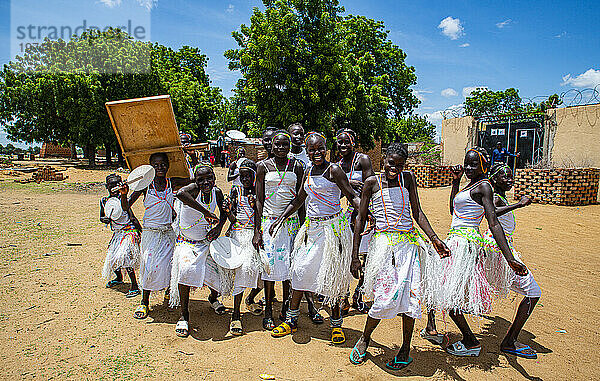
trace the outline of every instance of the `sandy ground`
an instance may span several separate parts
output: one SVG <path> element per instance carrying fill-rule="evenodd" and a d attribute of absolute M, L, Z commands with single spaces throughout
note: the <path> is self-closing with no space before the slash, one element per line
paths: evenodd
<path fill-rule="evenodd" d="M 291 337 L 274 339 L 261 328 L 261 318 L 243 312 L 245 336 L 233 338 L 228 333 L 229 315 L 217 316 L 210 310 L 205 289 L 196 291 L 191 304 L 191 336 L 186 339 L 175 337 L 174 324 L 180 315 L 163 307 L 161 293 L 152 296 L 150 317 L 144 321 L 134 320 L 131 313 L 140 300 L 124 298 L 128 285 L 118 289 L 106 289 L 100 275 L 106 246 L 112 233 L 98 221 L 98 200 L 105 192 L 100 185 L 80 185 L 102 181 L 109 171 L 67 168 L 68 179 L 65 183 L 16 184 L 9 175 L 0 182 L 0 327 L 0 379 L 215 379 L 257 379 L 260 373 L 270 373 L 280 380 L 325 379 L 379 380 L 396 378 L 483 379 L 595 379 L 600 376 L 600 329 L 593 323 L 600 308 L 598 281 L 600 262 L 598 254 L 600 206 L 568 207 L 533 205 L 517 212 L 518 228 L 515 235 L 515 242 L 542 289 L 543 296 L 520 338 L 540 353 L 538 360 L 517 359 L 499 354 L 498 345 L 512 319 L 520 297 L 497 303 L 492 315 L 469 320 L 485 349 L 479 358 L 459 359 L 447 355 L 440 349 L 419 338 L 416 332 L 425 326 L 425 318 L 416 323 L 412 354 L 416 361 L 406 369 L 395 373 L 387 371 L 384 366 L 401 344 L 401 320 L 384 321 L 374 333 L 367 362 L 361 366 L 350 365 L 348 356 L 365 322 L 365 316 L 352 312 L 344 323 L 347 342 L 341 347 L 330 345 L 328 324 L 314 327 L 303 313 L 299 331 Z M 420 190 L 422 205 L 435 229 L 444 237 L 451 220 L 447 209 L 449 188 Z M 439 327 L 455 339 L 458 331 L 450 320 L 440 318 Z M 218 169 L 218 179 L 223 180 L 225 171 Z M 137 216 L 143 217 L 137 204 Z M 224 303 L 231 308 L 231 298 Z"/>

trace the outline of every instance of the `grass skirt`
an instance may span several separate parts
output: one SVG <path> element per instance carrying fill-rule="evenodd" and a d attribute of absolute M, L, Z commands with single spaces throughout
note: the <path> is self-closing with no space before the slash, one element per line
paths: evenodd
<path fill-rule="evenodd" d="M 258 284 L 258 279 L 260 274 L 269 272 L 268 258 L 264 255 L 261 257 L 252 243 L 254 232 L 253 228 L 251 229 L 247 229 L 231 230 L 230 237 L 240 243 L 242 248 L 243 260 L 243 264 L 239 268 L 235 269 L 233 295 L 236 295 L 248 288 L 256 288 Z"/>
<path fill-rule="evenodd" d="M 485 253 L 484 265 L 487 281 L 493 287 L 496 294 L 500 298 L 508 296 L 512 285 L 515 283 L 517 275 L 508 264 L 494 238 L 489 228 L 483 236 Z M 507 235 L 507 241 L 514 257 L 517 261 L 521 261 L 519 252 L 514 249 L 512 237 Z"/>
<path fill-rule="evenodd" d="M 421 270 L 420 257 L 424 256 L 428 246 L 416 232 L 376 232 L 372 238 L 366 260 L 365 275 L 362 290 L 366 298 L 373 300 L 373 304 L 369 311 L 369 316 L 378 319 L 391 319 L 402 313 L 413 318 L 421 318 L 420 298 L 421 294 Z"/>
<path fill-rule="evenodd" d="M 171 266 L 176 237 L 174 232 L 170 224 L 163 227 L 149 228 L 144 227 L 141 237 L 141 260 L 139 276 L 140 283 L 142 290 L 158 291 L 169 287 L 171 274 Z"/>
<path fill-rule="evenodd" d="M 440 258 L 436 255 L 429 255 L 426 267 L 426 285 L 424 289 L 424 299 L 428 309 L 434 309 L 446 311 L 456 310 L 468 314 L 480 315 L 491 312 L 493 289 L 487 281 L 483 261 L 483 240 L 478 230 L 471 228 L 452 228 L 445 242 L 451 252 L 451 256 L 446 258 Z"/>
<path fill-rule="evenodd" d="M 351 254 L 351 234 L 348 220 L 344 214 L 335 216 L 330 219 L 318 221 L 307 218 L 305 223 L 301 228 L 296 237 L 292 259 L 291 273 L 292 277 L 292 286 L 293 290 L 309 291 L 325 296 L 324 303 L 333 305 L 347 294 L 352 276 L 350 272 Z"/>
<path fill-rule="evenodd" d="M 276 220 L 271 218 L 262 218 L 263 242 L 264 250 L 261 250 L 261 257 L 267 258 L 269 268 L 268 271 L 262 273 L 262 279 L 269 281 L 284 281 L 290 279 L 290 273 L 291 253 L 293 248 L 294 238 L 298 232 L 299 224 L 297 216 L 293 216 L 285 221 L 272 237 L 268 232 L 271 225 Z"/>
<path fill-rule="evenodd" d="M 222 268 L 215 263 L 209 253 L 209 245 L 207 241 L 202 241 L 190 242 L 179 238 L 174 249 L 171 275 L 170 286 L 170 306 L 175 307 L 179 305 L 180 301 L 178 286 L 180 284 L 192 287 L 194 289 L 203 287 L 205 285 L 219 292 L 223 295 L 229 295 L 233 288 L 233 271 Z"/>
<path fill-rule="evenodd" d="M 109 279 L 114 275 L 114 271 L 123 268 L 132 268 L 137 270 L 140 265 L 139 233 L 133 229 L 129 229 L 125 230 L 115 230 L 109 243 L 105 260 L 102 272 L 102 277 L 105 279 Z"/>

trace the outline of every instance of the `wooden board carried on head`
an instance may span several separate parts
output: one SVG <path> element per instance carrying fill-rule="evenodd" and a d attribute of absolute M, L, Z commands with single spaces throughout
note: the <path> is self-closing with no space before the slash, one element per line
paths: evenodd
<path fill-rule="evenodd" d="M 169 169 L 166 177 L 190 177 L 188 166 L 182 147 L 173 109 L 169 95 L 156 96 L 107 102 L 105 104 L 111 123 L 128 166 L 131 171 L 141 165 L 148 164 L 150 155 L 157 152 L 165 152 L 169 159 Z"/>

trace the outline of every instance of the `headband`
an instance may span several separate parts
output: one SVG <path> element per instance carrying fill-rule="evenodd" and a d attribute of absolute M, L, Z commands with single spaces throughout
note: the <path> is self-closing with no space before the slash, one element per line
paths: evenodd
<path fill-rule="evenodd" d="M 242 169 L 247 169 L 251 171 L 256 174 L 256 171 L 252 168 L 251 167 L 242 165 L 242 166 L 239 167 L 240 171 Z"/>
<path fill-rule="evenodd" d="M 193 172 L 195 173 L 198 169 L 203 168 L 208 168 L 212 171 L 214 172 L 213 169 L 213 165 L 208 162 L 200 162 L 194 167 Z"/>
<path fill-rule="evenodd" d="M 343 134 L 346 134 L 348 137 L 350 141 L 352 146 L 356 145 L 355 144 L 354 139 L 351 132 L 353 130 L 345 129 L 336 135 L 339 136 Z"/>
<path fill-rule="evenodd" d="M 308 140 L 312 135 L 316 135 L 322 138 L 325 142 L 326 144 L 326 137 L 322 134 L 318 132 L 312 131 L 310 132 L 308 132 L 305 138 L 305 143 L 306 145 Z"/>
<path fill-rule="evenodd" d="M 284 131 L 280 131 L 276 132 L 273 136 L 273 139 L 278 136 L 281 135 L 285 136 L 286 137 L 291 140 L 291 136 L 288 132 Z"/>
<path fill-rule="evenodd" d="M 493 172 L 488 176 L 491 178 L 495 177 L 495 175 L 502 171 L 503 171 L 506 173 L 507 173 L 506 170 L 510 170 L 510 168 L 505 162 L 504 164 L 500 166 Z"/>
<path fill-rule="evenodd" d="M 484 168 L 483 162 L 485 161 L 487 165 L 488 160 L 484 157 L 482 153 L 475 149 L 472 148 L 468 150 L 467 153 L 472 151 L 473 152 L 477 153 L 479 157 L 480 163 L 482 169 L 484 174 L 487 173 L 488 170 L 485 166 Z"/>

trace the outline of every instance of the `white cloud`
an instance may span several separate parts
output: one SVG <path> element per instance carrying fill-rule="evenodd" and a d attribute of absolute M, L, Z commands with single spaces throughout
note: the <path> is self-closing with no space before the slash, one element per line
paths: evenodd
<path fill-rule="evenodd" d="M 500 29 L 501 29 L 507 26 L 512 23 L 512 19 L 507 19 L 507 20 L 497 23 L 496 22 L 496 27 Z"/>
<path fill-rule="evenodd" d="M 158 1 L 159 0 L 137 0 L 138 4 L 143 7 L 149 10 L 150 10 L 155 6 L 157 5 Z M 107 6 L 107 7 L 112 8 L 120 6 L 122 2 L 122 0 L 101 0 L 99 1 Z"/>
<path fill-rule="evenodd" d="M 438 110 L 434 112 L 430 113 L 425 113 L 421 115 L 426 116 L 429 121 L 437 126 L 441 126 L 441 123 L 444 118 L 444 114 L 446 114 L 446 118 L 450 118 L 453 117 L 452 112 L 457 111 L 463 108 L 465 104 L 458 104 L 452 105 L 447 108 L 443 110 Z"/>
<path fill-rule="evenodd" d="M 428 94 L 432 93 L 432 91 L 411 89 L 414 96 L 422 102 L 423 102 L 427 99 L 424 94 Z"/>
<path fill-rule="evenodd" d="M 120 5 L 121 4 L 121 0 L 100 0 L 101 2 L 110 8 L 113 8 Z"/>
<path fill-rule="evenodd" d="M 441 91 L 441 95 L 445 97 L 451 97 L 456 96 L 459 94 L 452 88 L 447 88 Z"/>
<path fill-rule="evenodd" d="M 585 87 L 594 87 L 600 84 L 600 70 L 596 70 L 591 68 L 585 72 L 574 77 L 570 74 L 568 74 L 562 78 L 563 80 L 562 86 L 569 85 L 582 88 Z"/>
<path fill-rule="evenodd" d="M 454 41 L 464 35 L 464 29 L 459 19 L 448 16 L 439 23 L 438 28 L 442 30 L 442 33 Z"/>
<path fill-rule="evenodd" d="M 564 31 L 560 33 L 559 34 L 554 36 L 556 38 L 561 38 L 566 36 L 568 34 L 566 33 L 568 32 Z"/>
<path fill-rule="evenodd" d="M 235 8 L 236 7 L 232 4 L 229 4 L 225 11 L 228 13 L 233 13 L 233 12 Z"/>
<path fill-rule="evenodd" d="M 465 43 L 458 46 L 461 48 L 469 47 L 470 45 L 469 43 Z"/>

